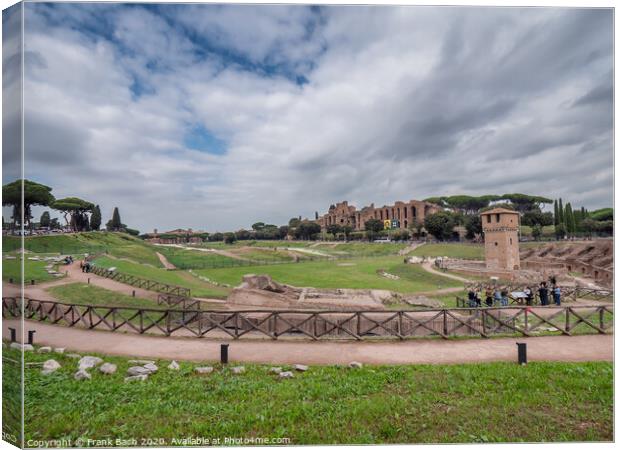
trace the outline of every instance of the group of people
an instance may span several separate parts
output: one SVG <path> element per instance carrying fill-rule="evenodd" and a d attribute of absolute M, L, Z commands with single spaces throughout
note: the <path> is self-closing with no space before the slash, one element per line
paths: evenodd
<path fill-rule="evenodd" d="M 539 286 L 538 292 L 541 304 L 542 306 L 549 305 L 549 296 L 550 290 L 552 295 L 554 303 L 559 306 L 561 305 L 561 290 L 554 277 L 552 277 L 550 281 L 551 283 L 551 289 L 549 289 L 546 281 L 541 282 Z"/>
<path fill-rule="evenodd" d="M 506 286 L 492 286 L 488 285 L 483 287 L 475 287 L 473 286 L 468 289 L 468 303 L 469 307 L 482 307 L 481 293 L 484 291 L 485 304 L 489 307 L 496 306 L 508 306 L 510 298 L 509 295 L 509 288 Z M 550 305 L 549 296 L 551 294 L 555 305 L 561 306 L 561 289 L 553 276 L 549 281 L 551 288 L 548 287 L 547 281 L 542 281 L 539 286 L 538 291 L 538 296 L 540 300 L 542 306 Z M 532 306 L 534 302 L 535 294 L 533 290 L 527 285 L 522 291 L 524 296 L 526 306 Z"/>
<path fill-rule="evenodd" d="M 69 265 L 73 263 L 73 257 L 70 255 L 67 256 L 63 259 L 65 265 Z"/>
<path fill-rule="evenodd" d="M 80 261 L 80 268 L 84 273 L 88 273 L 90 272 L 92 267 L 89 261 Z"/>
<path fill-rule="evenodd" d="M 508 306 L 509 304 L 508 288 L 504 286 L 497 287 L 488 286 L 484 288 L 485 303 L 487 307 L 496 306 Z M 473 287 L 468 290 L 468 303 L 470 307 L 482 307 L 482 300 L 480 296 L 482 289 Z"/>

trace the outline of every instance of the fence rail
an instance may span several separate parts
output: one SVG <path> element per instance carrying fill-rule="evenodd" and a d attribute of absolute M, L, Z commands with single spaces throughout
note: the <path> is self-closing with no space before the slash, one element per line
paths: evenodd
<path fill-rule="evenodd" d="M 93 266 L 90 271 L 91 273 L 123 283 L 147 290 L 154 291 L 162 293 L 175 295 L 181 297 L 191 297 L 191 292 L 189 288 L 173 285 L 171 285 L 126 274 L 116 271 L 111 271 L 106 268 L 98 266 Z"/>
<path fill-rule="evenodd" d="M 613 332 L 613 306 L 516 307 L 475 309 L 463 308 L 405 311 L 288 311 L 284 310 L 222 311 L 181 310 L 77 305 L 30 299 L 25 299 L 24 318 L 73 327 L 129 332 L 143 334 L 148 332 L 168 336 L 181 334 L 198 337 L 212 336 L 238 339 L 244 336 L 277 339 L 283 337 L 301 337 L 313 340 L 330 339 L 360 340 L 376 337 L 403 339 L 417 337 L 440 337 L 445 339 L 457 336 L 489 337 L 500 334 L 530 336 L 543 332 L 558 332 L 565 336 L 575 333 L 596 333 L 607 334 Z M 19 317 L 21 313 L 21 301 L 13 297 L 2 297 L 2 317 Z"/>

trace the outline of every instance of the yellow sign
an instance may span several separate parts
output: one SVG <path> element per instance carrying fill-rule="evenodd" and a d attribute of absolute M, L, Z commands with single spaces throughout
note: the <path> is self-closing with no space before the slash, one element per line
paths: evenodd
<path fill-rule="evenodd" d="M 383 221 L 384 225 L 384 230 L 387 230 L 391 228 L 391 220 L 387 219 Z"/>

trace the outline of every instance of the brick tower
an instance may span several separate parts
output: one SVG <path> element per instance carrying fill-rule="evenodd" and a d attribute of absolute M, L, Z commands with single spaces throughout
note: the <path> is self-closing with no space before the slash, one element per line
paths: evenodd
<path fill-rule="evenodd" d="M 515 211 L 503 208 L 496 208 L 481 213 L 482 228 L 484 233 L 486 266 L 488 269 L 511 270 L 520 270 L 519 243 L 519 214 Z"/>

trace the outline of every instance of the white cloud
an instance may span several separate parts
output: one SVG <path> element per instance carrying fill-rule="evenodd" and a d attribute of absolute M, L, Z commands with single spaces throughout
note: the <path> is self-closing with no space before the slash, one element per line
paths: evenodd
<path fill-rule="evenodd" d="M 28 4 L 27 48 L 33 57 L 27 68 L 28 177 L 49 183 L 57 196 L 77 195 L 102 205 L 105 218 L 119 205 L 125 223 L 143 230 L 183 226 L 213 230 L 246 227 L 258 220 L 282 224 L 295 215 L 310 216 L 345 198 L 360 206 L 446 194 L 523 192 L 559 196 L 591 208 L 612 204 L 611 98 L 605 96 L 612 82 L 612 26 L 610 10 L 337 7 L 316 9 L 292 6 L 162 6 L 148 8 L 87 4 L 76 4 L 59 8 Z M 183 142 L 189 126 L 200 124 L 228 146 L 223 156 L 186 149 Z M 303 75 L 308 83 L 294 82 Z"/>

